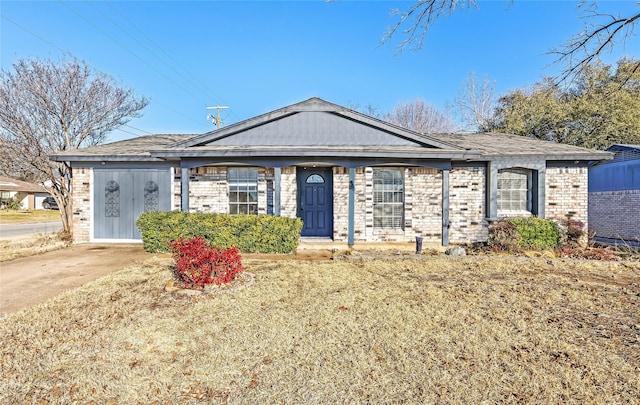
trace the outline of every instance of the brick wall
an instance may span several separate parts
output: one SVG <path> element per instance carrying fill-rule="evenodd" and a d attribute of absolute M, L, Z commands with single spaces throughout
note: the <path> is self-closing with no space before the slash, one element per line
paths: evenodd
<path fill-rule="evenodd" d="M 485 167 L 459 167 L 453 168 L 450 172 L 450 188 L 449 239 L 451 243 L 464 243 L 486 241 L 488 236 L 487 223 L 485 220 Z"/>
<path fill-rule="evenodd" d="M 593 192 L 589 193 L 589 228 L 594 232 L 596 237 L 629 240 L 633 241 L 640 240 L 640 189 L 634 190 L 624 190 Z"/>
<path fill-rule="evenodd" d="M 73 217 L 72 215 L 73 239 L 75 243 L 86 243 L 90 241 L 91 233 L 91 189 L 90 184 L 92 168 L 85 168 L 77 167 L 72 169 L 72 194 L 71 198 Z"/>
<path fill-rule="evenodd" d="M 422 236 L 427 242 L 440 242 L 442 217 L 441 206 L 442 192 L 442 177 L 441 172 L 435 169 L 413 167 L 403 169 L 405 206 L 404 229 L 375 229 L 373 214 L 373 167 L 356 168 L 355 175 L 355 194 L 354 237 L 355 241 L 413 241 L 416 236 Z M 348 237 L 348 200 L 349 172 L 347 168 L 335 167 L 334 172 L 334 241 L 346 241 Z"/>
<path fill-rule="evenodd" d="M 209 166 L 203 166 L 190 169 L 189 192 L 189 211 L 194 212 L 229 213 L 229 203 L 227 167 Z M 273 181 L 274 173 L 273 169 L 260 167 L 258 170 L 258 214 L 267 214 L 267 181 Z M 177 193 L 177 208 L 180 209 L 180 183 L 180 179 L 177 175 L 174 181 L 174 193 Z"/>
<path fill-rule="evenodd" d="M 181 168 L 172 168 L 173 178 L 173 203 L 172 210 L 181 210 Z"/>
<path fill-rule="evenodd" d="M 551 167 L 546 169 L 545 210 L 545 219 L 563 220 L 569 217 L 585 222 L 585 230 L 588 225 L 588 169 L 584 167 L 559 168 Z"/>
<path fill-rule="evenodd" d="M 436 169 L 415 167 L 407 170 L 406 179 L 406 213 L 405 222 L 411 224 L 411 234 L 408 236 L 422 236 L 425 242 L 441 242 L 442 234 L 442 172 Z"/>
<path fill-rule="evenodd" d="M 293 165 L 289 167 L 283 167 L 281 170 L 281 216 L 285 217 L 294 218 L 297 216 L 297 192 L 296 169 Z"/>
<path fill-rule="evenodd" d="M 334 222 L 333 229 L 333 239 L 336 241 L 346 241 L 348 238 L 348 196 L 349 178 L 348 169 L 341 167 L 333 167 L 333 196 L 334 200 L 333 207 Z M 362 230 L 356 230 L 355 236 L 358 240 L 363 237 Z M 356 191 L 359 188 L 356 184 Z"/>
<path fill-rule="evenodd" d="M 189 212 L 217 213 L 228 213 L 229 209 L 229 204 L 227 174 L 227 167 L 218 167 L 205 166 L 189 169 Z"/>

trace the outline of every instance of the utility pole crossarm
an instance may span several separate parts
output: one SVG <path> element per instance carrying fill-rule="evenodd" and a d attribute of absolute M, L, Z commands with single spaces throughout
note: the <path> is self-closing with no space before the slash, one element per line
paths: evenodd
<path fill-rule="evenodd" d="M 217 112 L 216 117 L 212 117 L 211 115 L 207 115 L 207 119 L 212 119 L 214 120 L 216 124 L 216 128 L 219 129 L 221 125 L 220 112 L 221 109 L 226 109 L 230 107 L 228 106 L 210 106 L 212 107 L 207 106 L 206 109 L 209 110 L 215 109 Z"/>

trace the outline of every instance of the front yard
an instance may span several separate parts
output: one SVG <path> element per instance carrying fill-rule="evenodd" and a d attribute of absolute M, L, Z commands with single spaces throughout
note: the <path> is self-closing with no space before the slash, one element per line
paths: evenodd
<path fill-rule="evenodd" d="M 0 211 L 0 224 L 32 223 L 45 222 L 61 221 L 60 212 L 57 210 L 16 210 L 4 209 Z"/>
<path fill-rule="evenodd" d="M 640 395 L 640 265 L 629 263 L 495 257 L 454 258 L 439 256 L 419 259 L 373 260 L 358 259 L 314 262 L 245 260 L 247 270 L 255 274 L 255 285 L 233 293 L 198 297 L 170 294 L 162 288 L 171 278 L 168 259 L 152 259 L 139 266 L 125 269 L 43 304 L 0 320 L 0 403 L 204 403 L 499 403 L 636 403 Z"/>

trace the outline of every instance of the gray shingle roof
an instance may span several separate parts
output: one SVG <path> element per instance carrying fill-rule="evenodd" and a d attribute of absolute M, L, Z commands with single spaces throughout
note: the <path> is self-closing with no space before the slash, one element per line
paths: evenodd
<path fill-rule="evenodd" d="M 51 158 L 58 161 L 155 161 L 185 157 L 236 157 L 258 157 L 333 156 L 363 158 L 392 158 L 443 159 L 484 161 L 506 156 L 515 157 L 535 156 L 549 160 L 574 160 L 589 161 L 611 159 L 612 153 L 592 150 L 569 145 L 560 144 L 514 135 L 493 133 L 471 134 L 436 134 L 422 135 L 317 98 L 313 98 L 204 134 L 178 134 L 150 135 L 88 148 L 59 153 Z"/>
<path fill-rule="evenodd" d="M 612 155 L 607 152 L 599 151 L 580 147 L 541 140 L 517 135 L 497 133 L 481 133 L 479 134 L 451 134 L 439 135 L 439 137 L 466 149 L 472 150 L 477 152 L 485 159 L 494 157 L 509 156 L 545 156 L 549 160 L 591 160 L 610 159 Z"/>
<path fill-rule="evenodd" d="M 96 146 L 69 151 L 60 152 L 52 157 L 55 161 L 81 161 L 85 160 L 89 161 L 100 160 L 158 160 L 151 157 L 150 150 L 166 148 L 167 146 L 190 139 L 197 135 L 191 134 L 159 134 L 157 135 L 146 135 L 131 139 L 114 142 Z"/>

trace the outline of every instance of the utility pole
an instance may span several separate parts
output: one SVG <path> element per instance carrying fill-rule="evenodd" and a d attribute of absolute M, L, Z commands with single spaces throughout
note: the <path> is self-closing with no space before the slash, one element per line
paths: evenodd
<path fill-rule="evenodd" d="M 218 130 L 221 126 L 220 110 L 229 108 L 229 106 L 213 106 L 211 107 L 206 107 L 207 110 L 211 110 L 216 109 L 217 111 L 216 117 L 211 114 L 207 114 L 207 120 L 212 120 L 212 123 L 215 123 Z"/>

